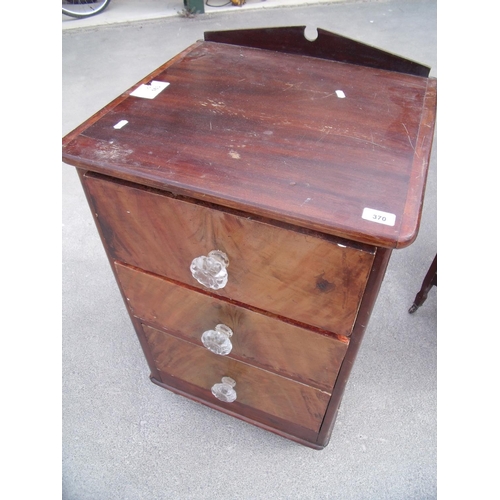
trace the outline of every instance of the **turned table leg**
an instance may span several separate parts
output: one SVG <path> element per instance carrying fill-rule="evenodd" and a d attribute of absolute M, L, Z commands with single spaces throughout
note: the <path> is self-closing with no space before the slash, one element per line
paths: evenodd
<path fill-rule="evenodd" d="M 409 310 L 410 314 L 415 312 L 425 301 L 427 298 L 428 293 L 433 286 L 437 286 L 437 253 L 422 283 L 421 289 L 417 294 L 412 305 Z"/>

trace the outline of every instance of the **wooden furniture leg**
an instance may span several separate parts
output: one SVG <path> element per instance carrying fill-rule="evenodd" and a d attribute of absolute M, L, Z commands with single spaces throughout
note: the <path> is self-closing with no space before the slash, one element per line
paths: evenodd
<path fill-rule="evenodd" d="M 410 314 L 415 312 L 425 301 L 432 286 L 437 286 L 437 253 L 422 283 L 421 289 L 417 294 L 412 305 L 409 310 Z"/>

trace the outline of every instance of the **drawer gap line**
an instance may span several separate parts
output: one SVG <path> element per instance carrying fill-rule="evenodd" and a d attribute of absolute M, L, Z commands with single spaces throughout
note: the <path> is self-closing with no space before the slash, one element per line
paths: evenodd
<path fill-rule="evenodd" d="M 315 333 L 335 339 L 348 345 L 350 341 L 349 337 L 337 334 L 336 333 L 324 330 L 315 326 L 287 318 L 249 305 L 220 295 L 214 294 L 191 285 L 160 275 L 150 272 L 138 267 L 114 259 L 115 263 L 146 274 L 162 279 L 175 285 L 183 287 L 187 289 L 222 301 L 277 320 L 315 332 Z"/>
<path fill-rule="evenodd" d="M 321 385 L 314 381 L 310 380 L 306 382 L 272 369 L 255 360 L 251 360 L 251 362 L 245 358 L 232 353 L 226 357 L 232 359 L 249 366 L 254 366 L 259 369 L 302 385 L 315 388 L 317 390 L 330 396 L 332 392 L 335 381 L 334 381 L 332 386 L 328 389 L 325 384 Z M 198 347 L 204 348 L 203 344 L 194 342 L 192 339 L 186 337 L 180 332 L 168 329 L 162 325 L 152 322 L 134 314 L 135 318 L 140 321 L 142 325 L 152 327 L 160 332 Z"/>
<path fill-rule="evenodd" d="M 331 396 L 330 392 L 318 388 L 300 381 L 266 369 L 242 359 L 237 359 L 237 361 L 243 365 L 263 371 L 277 377 L 291 381 L 295 384 L 313 388 L 319 392 L 323 393 L 329 396 Z M 203 350 L 203 346 L 201 346 L 183 338 L 168 333 L 165 329 L 159 330 L 156 327 L 151 325 L 150 327 L 155 329 L 172 337 L 179 341 L 195 346 Z M 140 321 L 142 325 L 148 327 L 148 323 Z M 161 372 L 162 370 L 157 366 L 158 370 Z"/>

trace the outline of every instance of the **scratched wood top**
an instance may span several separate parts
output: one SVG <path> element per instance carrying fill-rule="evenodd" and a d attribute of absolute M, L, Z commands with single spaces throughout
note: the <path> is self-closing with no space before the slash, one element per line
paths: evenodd
<path fill-rule="evenodd" d="M 68 164 L 289 223 L 366 243 L 395 248 L 407 246 L 415 239 L 419 224 L 434 128 L 436 101 L 436 80 L 428 78 L 311 57 L 205 41 L 198 42 L 148 76 L 63 139 L 63 160 Z M 153 99 L 129 96 L 135 88 L 153 80 L 170 84 Z M 393 226 L 361 218 L 366 208 L 396 216 Z M 113 127 L 122 120 L 129 122 L 119 129 Z"/>

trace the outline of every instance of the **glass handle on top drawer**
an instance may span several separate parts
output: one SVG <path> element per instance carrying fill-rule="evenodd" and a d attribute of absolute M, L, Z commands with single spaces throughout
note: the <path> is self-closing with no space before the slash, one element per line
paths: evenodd
<path fill-rule="evenodd" d="M 197 257 L 191 262 L 190 269 L 192 275 L 200 284 L 209 289 L 217 290 L 226 286 L 228 279 L 227 267 L 229 266 L 229 260 L 226 254 L 219 250 L 214 250 L 205 255 Z"/>

